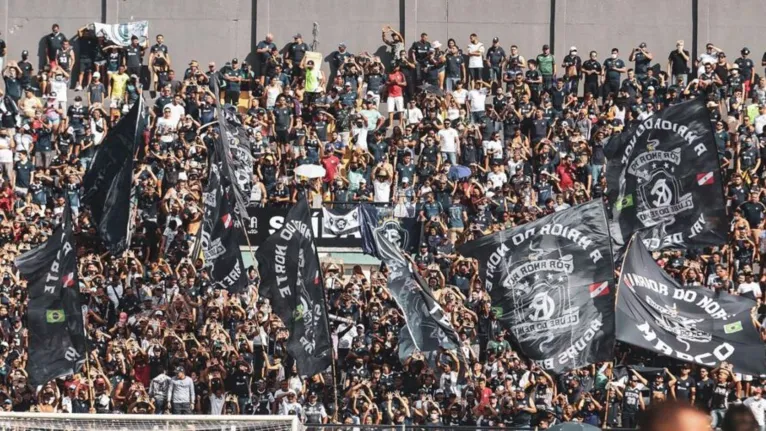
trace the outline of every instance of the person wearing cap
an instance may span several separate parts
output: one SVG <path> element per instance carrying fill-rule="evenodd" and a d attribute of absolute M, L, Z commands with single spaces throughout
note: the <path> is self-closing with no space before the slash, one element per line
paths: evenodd
<path fill-rule="evenodd" d="M 92 79 L 88 85 L 86 91 L 88 103 L 89 106 L 92 106 L 96 104 L 104 104 L 107 97 L 107 90 L 105 86 L 101 80 L 101 72 L 95 71 L 92 75 Z"/>
<path fill-rule="evenodd" d="M 648 51 L 646 42 L 641 42 L 637 48 L 633 48 L 629 57 L 629 61 L 635 62 L 634 70 L 637 78 L 642 84 L 647 74 L 650 64 L 654 57 L 652 53 Z"/>
<path fill-rule="evenodd" d="M 688 81 L 688 75 L 690 71 L 689 66 L 690 55 L 688 50 L 684 50 L 684 41 L 679 39 L 676 43 L 676 48 L 668 54 L 668 62 L 666 71 L 668 76 L 671 77 L 673 83 L 678 82 L 679 77 L 681 80 L 682 86 L 685 87 Z"/>
<path fill-rule="evenodd" d="M 170 382 L 168 390 L 166 412 L 171 412 L 174 414 L 190 414 L 194 409 L 196 399 L 195 394 L 195 386 L 193 381 L 190 377 L 186 375 L 185 370 L 183 366 L 179 366 L 175 368 L 175 374 Z"/>
<path fill-rule="evenodd" d="M 550 53 L 550 45 L 546 44 L 542 46 L 542 52 L 536 56 L 536 66 L 542 76 L 542 89 L 547 90 L 553 86 L 553 77 L 556 75 L 557 67 L 554 56 Z"/>
<path fill-rule="evenodd" d="M 304 104 L 307 106 L 312 106 L 320 95 L 325 85 L 325 78 L 320 66 L 316 64 L 306 56 L 304 55 L 298 68 L 299 71 L 303 71 L 304 77 Z"/>
<path fill-rule="evenodd" d="M 349 59 L 353 58 L 353 54 L 352 54 L 347 50 L 347 46 L 345 42 L 340 42 L 338 45 L 338 49 L 331 54 L 330 59 L 330 64 L 337 72 Z"/>
<path fill-rule="evenodd" d="M 616 96 L 618 91 L 620 90 L 621 82 L 621 74 L 628 72 L 624 61 L 619 58 L 619 49 L 614 47 L 611 51 L 611 57 L 604 60 L 603 65 L 605 77 L 603 92 L 604 101 L 608 95 Z"/>
<path fill-rule="evenodd" d="M 23 92 L 23 88 L 21 78 L 21 71 L 15 63 L 11 60 L 2 72 L 2 76 L 5 83 L 5 95 L 17 103 L 22 96 Z"/>
<path fill-rule="evenodd" d="M 498 85 L 502 85 L 502 69 L 503 65 L 506 61 L 506 54 L 499 42 L 499 38 L 494 36 L 491 47 L 486 50 L 486 63 L 489 68 L 490 77 L 490 81 L 497 82 Z"/>
<path fill-rule="evenodd" d="M 579 86 L 579 81 L 582 65 L 582 61 L 580 57 L 576 46 L 571 46 L 569 52 L 564 58 L 562 63 L 565 73 L 565 90 L 567 94 L 572 94 L 577 95 Z"/>
<path fill-rule="evenodd" d="M 468 74 L 472 82 L 479 82 L 483 80 L 483 72 L 485 48 L 483 43 L 479 41 L 477 34 L 472 33 L 469 38 L 469 43 L 466 47 L 466 53 L 468 57 Z"/>
<path fill-rule="evenodd" d="M 241 83 L 246 80 L 246 76 L 243 70 L 240 66 L 238 58 L 234 58 L 231 62 L 231 67 L 226 70 L 223 75 L 223 79 L 227 82 L 227 85 L 224 94 L 224 103 L 238 106 L 240 97 Z"/>
<path fill-rule="evenodd" d="M 32 82 L 32 77 L 34 69 L 33 65 L 29 60 L 29 51 L 24 49 L 21 53 L 21 59 L 17 63 L 17 67 L 21 70 L 21 74 L 20 79 L 23 86 L 30 86 Z M 0 71 L 4 70 L 3 69 L 2 65 L 0 65 Z M 0 56 L 0 64 L 2 61 L 2 56 Z"/>
<path fill-rule="evenodd" d="M 309 46 L 304 42 L 301 34 L 299 32 L 293 36 L 293 42 L 288 45 L 287 50 L 287 56 L 286 60 L 292 69 L 292 76 L 302 76 L 302 66 L 306 66 L 302 63 L 306 52 L 310 51 Z"/>
<path fill-rule="evenodd" d="M 743 47 L 740 52 L 740 57 L 735 60 L 734 64 L 738 67 L 740 76 L 743 81 L 743 94 L 745 98 L 750 97 L 750 91 L 755 84 L 755 69 L 753 60 L 749 58 L 750 51 L 748 47 Z"/>

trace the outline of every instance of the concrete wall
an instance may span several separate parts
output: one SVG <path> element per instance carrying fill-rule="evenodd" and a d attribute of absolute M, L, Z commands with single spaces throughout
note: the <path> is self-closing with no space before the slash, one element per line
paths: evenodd
<path fill-rule="evenodd" d="M 381 26 L 388 24 L 404 33 L 409 45 L 424 30 L 432 39 L 445 43 L 451 37 L 464 47 L 470 33 L 475 32 L 487 46 L 496 35 L 506 49 L 512 43 L 520 45 L 522 54 L 529 58 L 539 53 L 542 44 L 553 42 L 554 51 L 559 61 L 572 45 L 578 46 L 581 57 L 594 48 L 604 59 L 612 47 L 619 47 L 626 59 L 631 48 L 644 41 L 663 65 L 676 39 L 684 39 L 689 49 L 693 46 L 695 24 L 692 18 L 696 4 L 697 48 L 701 50 L 706 42 L 711 41 L 728 52 L 730 60 L 734 60 L 743 46 L 748 46 L 757 65 L 766 47 L 766 40 L 757 37 L 766 30 L 766 2 L 759 0 L 728 0 L 722 3 L 711 0 L 646 0 L 639 2 L 626 0 L 275 0 L 0 0 L 0 30 L 9 47 L 9 59 L 18 59 L 21 50 L 28 49 L 33 55 L 42 54 L 41 38 L 50 31 L 51 23 L 58 22 L 67 36 L 72 36 L 80 26 L 96 21 L 114 22 L 148 19 L 152 37 L 158 33 L 164 34 L 176 68 L 181 69 L 192 59 L 221 63 L 235 57 L 242 59 L 250 58 L 255 45 L 268 32 L 273 33 L 280 48 L 290 42 L 296 32 L 302 33 L 306 42 L 310 43 L 315 22 L 318 30 L 318 50 L 327 55 L 336 49 L 339 42 L 346 42 L 351 52 L 367 51 L 380 53 L 384 50 L 380 38 Z"/>

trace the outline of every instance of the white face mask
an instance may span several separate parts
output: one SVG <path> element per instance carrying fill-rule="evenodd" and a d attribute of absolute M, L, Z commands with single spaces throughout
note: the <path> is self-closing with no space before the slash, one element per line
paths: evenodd
<path fill-rule="evenodd" d="M 614 54 L 611 54 L 611 58 L 616 59 L 617 59 L 617 55 L 618 56 L 616 53 L 612 53 Z"/>
<path fill-rule="evenodd" d="M 83 105 L 82 104 L 81 102 L 75 102 L 74 105 L 74 107 L 79 108 Z"/>

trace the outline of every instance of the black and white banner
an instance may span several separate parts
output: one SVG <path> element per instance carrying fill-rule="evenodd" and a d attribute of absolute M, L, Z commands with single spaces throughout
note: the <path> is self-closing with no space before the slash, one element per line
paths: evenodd
<path fill-rule="evenodd" d="M 323 213 L 323 231 L 333 235 L 347 235 L 356 231 L 359 229 L 359 213 L 358 209 L 354 209 L 347 211 L 339 211 L 328 209 L 323 207 L 322 211 Z"/>
<path fill-rule="evenodd" d="M 30 383 L 34 386 L 41 385 L 55 378 L 75 373 L 79 362 L 83 361 L 86 349 L 82 310 L 79 295 L 76 254 L 72 231 L 71 211 L 67 203 L 64 212 L 64 217 L 45 244 L 18 257 L 15 263 L 19 271 L 28 282 L 29 301 L 27 323 L 29 334 L 29 359 L 27 367 Z"/>
<path fill-rule="evenodd" d="M 406 324 L 400 329 L 399 344 L 399 358 L 403 362 L 417 351 L 426 354 L 439 351 L 440 348 L 455 350 L 462 356 L 459 339 L 449 319 L 427 285 L 412 268 L 411 264 L 398 247 L 389 241 L 382 230 L 378 229 L 373 232 L 379 259 L 385 263 L 389 271 L 387 287 L 402 311 Z"/>
<path fill-rule="evenodd" d="M 274 311 L 284 323 L 289 331 L 287 351 L 296 361 L 298 370 L 302 375 L 311 376 L 327 369 L 332 364 L 331 343 L 324 296 L 324 288 L 312 232 L 309 208 L 306 199 L 301 199 L 290 211 L 282 228 L 270 236 L 257 250 L 256 257 L 261 277 L 260 295 L 270 299 Z"/>
<path fill-rule="evenodd" d="M 480 265 L 480 275 L 491 298 L 495 315 L 511 332 L 512 336 L 526 357 L 535 361 L 543 368 L 557 372 L 580 368 L 591 363 L 611 359 L 614 342 L 614 310 L 615 292 L 612 255 L 605 210 L 601 200 L 595 200 L 561 212 L 557 212 L 522 226 L 498 232 L 463 245 L 458 249 L 463 256 L 476 258 Z"/>
<path fill-rule="evenodd" d="M 239 293 L 247 287 L 247 279 L 241 253 L 239 247 L 244 235 L 239 219 L 234 215 L 233 197 L 224 190 L 221 163 L 216 152 L 212 152 L 209 163 L 208 181 L 203 194 L 203 205 L 204 209 L 203 220 L 199 238 L 193 254 L 194 258 L 198 258 L 201 250 L 204 261 L 205 267 L 209 269 L 213 281 L 231 293 Z"/>
<path fill-rule="evenodd" d="M 627 135 L 613 139 L 609 146 L 613 156 L 607 165 L 607 194 L 611 199 L 613 217 L 622 235 L 614 240 L 623 245 L 636 231 L 643 230 L 642 236 L 650 250 L 721 245 L 726 241 L 728 227 L 718 153 L 708 112 L 702 99 L 673 106 L 651 116 L 630 130 Z"/>
<path fill-rule="evenodd" d="M 148 39 L 148 32 L 149 21 L 135 21 L 126 23 L 112 24 L 94 23 L 90 24 L 90 28 L 99 36 L 103 35 L 106 40 L 115 44 L 125 47 L 130 46 L 132 36 L 138 37 L 139 44 L 144 44 Z"/>
<path fill-rule="evenodd" d="M 636 238 L 631 242 L 622 268 L 616 314 L 618 340 L 677 359 L 711 367 L 726 361 L 732 364 L 737 372 L 753 375 L 763 374 L 766 369 L 766 350 L 751 317 L 751 310 L 757 304 L 753 300 L 697 287 L 685 288 L 680 286 L 658 266 L 642 242 Z"/>

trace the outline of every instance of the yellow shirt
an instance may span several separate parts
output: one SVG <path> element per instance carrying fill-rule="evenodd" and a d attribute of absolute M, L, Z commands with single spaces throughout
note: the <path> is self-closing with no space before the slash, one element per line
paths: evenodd
<path fill-rule="evenodd" d="M 129 79 L 129 75 L 124 73 L 122 74 L 113 74 L 111 78 L 112 82 L 112 90 L 111 94 L 113 98 L 117 98 L 121 99 L 124 97 L 126 85 Z"/>

